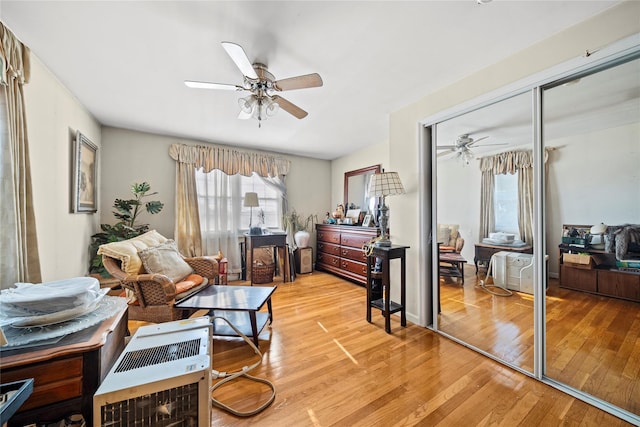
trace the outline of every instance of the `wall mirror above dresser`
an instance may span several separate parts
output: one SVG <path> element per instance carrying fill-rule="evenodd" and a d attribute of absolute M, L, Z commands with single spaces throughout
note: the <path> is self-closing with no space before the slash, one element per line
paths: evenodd
<path fill-rule="evenodd" d="M 368 186 L 371 175 L 381 172 L 381 165 L 379 164 L 345 172 L 344 177 L 344 201 L 345 211 L 351 203 L 352 203 L 363 212 L 366 213 L 369 211 L 374 212 L 375 204 L 368 195 Z"/>

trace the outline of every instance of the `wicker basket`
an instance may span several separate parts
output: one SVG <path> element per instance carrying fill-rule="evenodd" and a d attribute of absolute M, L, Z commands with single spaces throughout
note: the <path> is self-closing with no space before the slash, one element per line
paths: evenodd
<path fill-rule="evenodd" d="M 274 273 L 275 269 L 275 264 L 270 264 L 266 265 L 262 264 L 254 264 L 252 270 L 252 283 L 259 284 L 263 284 L 273 282 Z"/>

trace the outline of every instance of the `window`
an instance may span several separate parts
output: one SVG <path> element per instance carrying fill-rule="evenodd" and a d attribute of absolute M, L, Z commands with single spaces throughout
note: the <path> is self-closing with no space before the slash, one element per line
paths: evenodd
<path fill-rule="evenodd" d="M 261 225 L 270 228 L 281 228 L 282 208 L 281 198 L 278 192 L 264 182 L 255 172 L 251 177 L 240 176 L 241 188 L 241 198 L 247 192 L 257 192 L 259 201 L 259 207 L 253 209 L 253 218 L 251 222 L 254 226 Z M 244 229 L 244 224 L 248 224 L 251 213 L 251 209 L 243 206 L 241 214 L 241 223 Z M 258 218 L 261 212 L 264 213 L 264 222 Z"/>
<path fill-rule="evenodd" d="M 227 230 L 231 227 L 238 229 L 248 229 L 251 213 L 253 214 L 252 225 L 257 226 L 259 223 L 269 228 L 280 228 L 282 215 L 281 208 L 281 198 L 278 192 L 267 184 L 255 173 L 250 177 L 239 175 L 229 176 L 217 169 L 209 173 L 204 173 L 196 170 L 196 182 L 201 221 L 201 229 L 203 233 L 207 232 Z M 243 206 L 243 200 L 245 192 L 257 192 L 259 200 L 259 207 L 253 209 Z M 264 224 L 259 220 L 260 211 L 264 212 Z"/>
<path fill-rule="evenodd" d="M 495 175 L 494 206 L 495 230 L 507 233 L 513 233 L 519 239 L 518 214 L 518 175 L 517 174 L 501 174 Z"/>

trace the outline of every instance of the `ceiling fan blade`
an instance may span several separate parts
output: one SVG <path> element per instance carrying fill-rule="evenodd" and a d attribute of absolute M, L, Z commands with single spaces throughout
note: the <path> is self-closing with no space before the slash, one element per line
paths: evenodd
<path fill-rule="evenodd" d="M 208 89 L 227 90 L 240 91 L 245 89 L 244 87 L 236 85 L 205 82 L 193 81 L 185 80 L 184 82 L 187 87 L 193 88 Z"/>
<path fill-rule="evenodd" d="M 251 79 L 258 79 L 258 76 L 251 62 L 248 58 L 245 52 L 241 46 L 235 43 L 229 42 L 222 42 L 223 47 L 239 69 L 243 74 L 245 76 Z"/>
<path fill-rule="evenodd" d="M 273 101 L 277 102 L 280 107 L 281 108 L 295 117 L 299 119 L 306 117 L 308 113 L 289 101 L 279 96 L 275 95 L 271 97 Z"/>
<path fill-rule="evenodd" d="M 449 151 L 439 153 L 438 152 L 437 157 L 441 157 L 452 154 L 453 153 L 455 152 L 452 150 L 447 150 Z"/>
<path fill-rule="evenodd" d="M 288 78 L 274 82 L 275 86 L 277 90 L 282 91 L 301 89 L 306 88 L 320 87 L 324 84 L 319 74 L 315 73 L 311 74 L 303 75 L 295 77 Z"/>
<path fill-rule="evenodd" d="M 442 149 L 450 150 L 454 150 L 459 147 L 452 145 L 447 145 L 445 146 L 436 146 L 437 150 L 444 150 Z"/>
<path fill-rule="evenodd" d="M 491 144 L 482 144 L 481 147 L 498 146 L 510 145 L 507 143 L 493 143 Z M 477 146 L 476 148 L 478 148 Z"/>
<path fill-rule="evenodd" d="M 489 136 L 486 136 L 478 139 L 475 139 L 466 145 L 468 146 L 466 147 L 470 147 L 478 142 L 483 140 L 489 138 Z"/>

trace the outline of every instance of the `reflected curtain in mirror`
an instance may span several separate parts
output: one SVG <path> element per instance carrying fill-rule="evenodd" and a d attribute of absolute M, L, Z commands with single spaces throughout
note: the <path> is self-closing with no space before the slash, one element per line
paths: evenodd
<path fill-rule="evenodd" d="M 480 208 L 481 212 L 480 219 L 480 239 L 489 237 L 489 233 L 495 232 L 495 218 L 494 207 L 495 175 L 504 174 L 518 175 L 518 223 L 520 239 L 528 244 L 533 244 L 533 157 L 531 149 L 521 151 L 511 151 L 480 158 L 480 168 L 482 173 L 481 186 Z M 544 161 L 546 170 L 549 150 L 546 149 Z"/>

